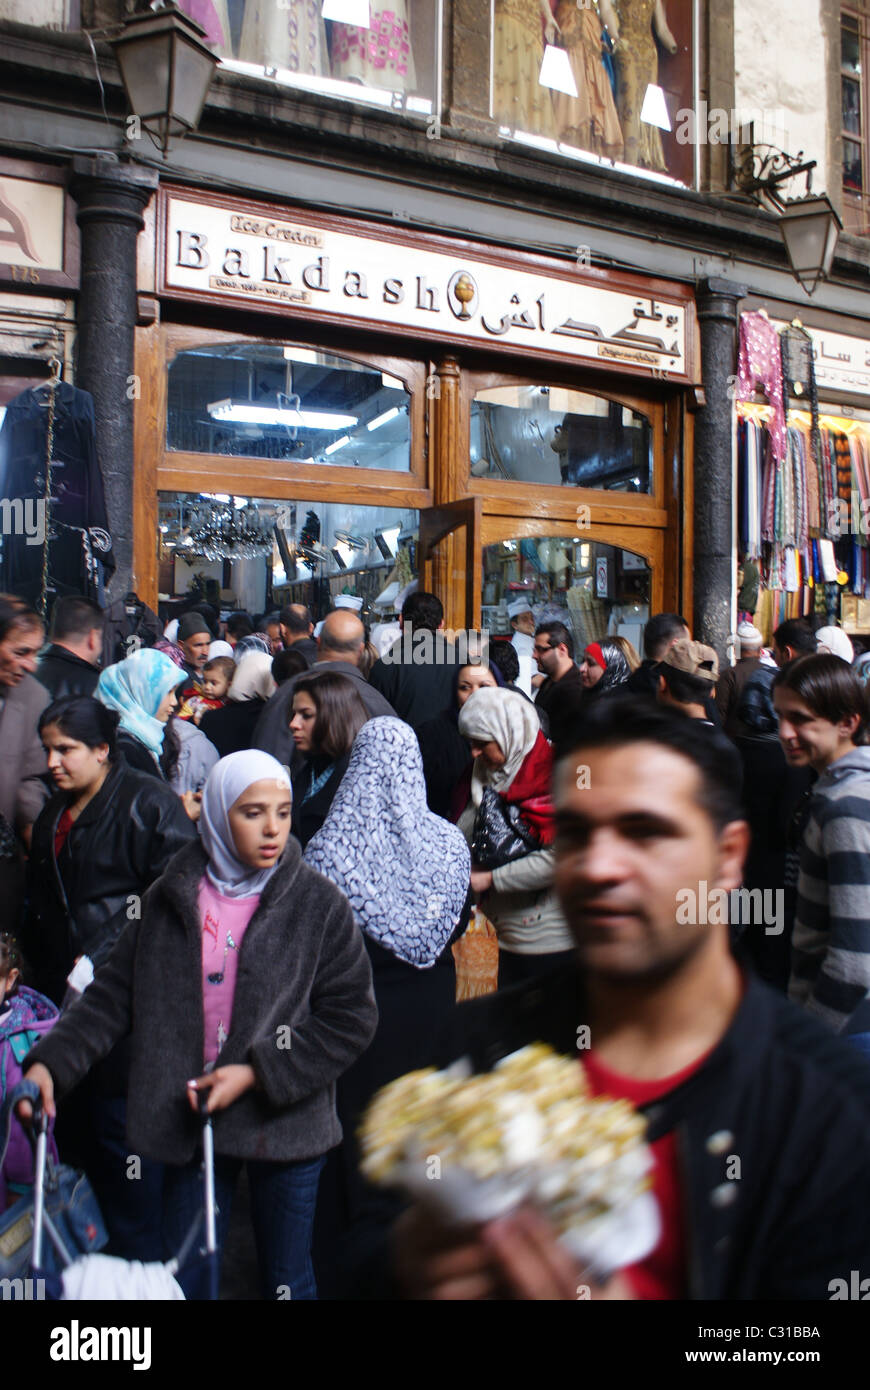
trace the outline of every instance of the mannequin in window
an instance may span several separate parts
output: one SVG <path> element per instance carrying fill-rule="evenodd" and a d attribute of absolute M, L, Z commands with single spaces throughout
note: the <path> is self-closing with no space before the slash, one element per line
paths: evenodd
<path fill-rule="evenodd" d="M 406 93 L 416 90 L 417 82 L 406 0 L 370 0 L 370 28 L 366 30 L 338 22 L 332 23 L 330 38 L 333 77 L 340 80 L 357 81 L 365 85 Z"/>
<path fill-rule="evenodd" d="M 329 76 L 329 62 L 321 0 L 284 0 L 280 6 L 276 0 L 246 0 L 238 57 L 240 61 L 261 64 L 267 68 L 277 68 L 308 76 Z"/>
<path fill-rule="evenodd" d="M 617 10 L 611 0 L 599 0 L 601 15 L 614 41 L 614 54 L 618 72 L 617 105 L 625 142 L 625 160 L 627 164 L 664 171 L 666 167 L 659 128 L 641 121 L 641 112 L 648 85 L 659 85 L 656 38 L 669 53 L 676 54 L 679 46 L 668 26 L 663 0 L 621 0 Z"/>
<path fill-rule="evenodd" d="M 591 6 L 579 8 L 575 0 L 558 0 L 556 19 L 561 35 L 560 42 L 567 52 L 579 95 L 575 99 L 563 93 L 554 93 L 555 118 L 558 138 L 564 142 L 615 161 L 623 158 L 624 149 L 622 132 L 608 75 L 602 57 L 602 24 L 596 9 Z"/>
<path fill-rule="evenodd" d="M 547 0 L 495 0 L 494 44 L 495 48 L 494 87 L 494 115 L 498 125 L 555 138 L 556 132 L 551 89 L 539 85 L 539 76 L 546 43 L 555 43 L 558 27 Z"/>

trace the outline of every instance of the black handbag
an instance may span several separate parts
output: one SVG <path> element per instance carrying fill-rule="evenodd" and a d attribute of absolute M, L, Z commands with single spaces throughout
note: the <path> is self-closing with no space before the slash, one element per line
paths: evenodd
<path fill-rule="evenodd" d="M 471 848 L 472 862 L 477 866 L 487 869 L 494 869 L 523 858 L 541 848 L 537 834 L 523 820 L 518 806 L 507 802 L 491 787 L 485 787 L 475 818 Z"/>

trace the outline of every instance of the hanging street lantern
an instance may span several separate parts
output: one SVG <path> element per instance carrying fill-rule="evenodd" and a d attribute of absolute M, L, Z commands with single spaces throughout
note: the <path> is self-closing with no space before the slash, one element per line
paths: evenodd
<path fill-rule="evenodd" d="M 829 277 L 843 223 L 826 194 L 813 194 L 811 190 L 812 173 L 817 161 L 806 161 L 802 153 L 792 156 L 772 145 L 754 142 L 750 139 L 733 157 L 732 179 L 742 195 L 749 195 L 760 205 L 780 214 L 780 230 L 794 275 L 809 296 L 813 294 L 820 280 Z M 780 191 L 781 187 L 800 175 L 806 175 L 806 191 L 803 197 L 786 200 Z"/>
<path fill-rule="evenodd" d="M 812 295 L 821 279 L 827 279 L 830 273 L 839 237 L 843 224 L 827 195 L 809 195 L 804 198 L 785 203 L 781 211 L 780 229 L 794 274 L 808 295 Z"/>
<path fill-rule="evenodd" d="M 203 41 L 206 31 L 169 1 L 158 0 L 149 9 L 126 22 L 120 34 L 110 41 L 119 67 L 131 110 L 165 158 L 172 140 L 181 138 L 195 129 L 199 121 L 213 73 L 220 60 Z"/>

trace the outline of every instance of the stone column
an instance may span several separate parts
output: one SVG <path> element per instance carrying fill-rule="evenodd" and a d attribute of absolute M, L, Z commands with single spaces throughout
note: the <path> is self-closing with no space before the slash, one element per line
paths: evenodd
<path fill-rule="evenodd" d="M 738 302 L 747 295 L 746 287 L 718 277 L 699 281 L 696 301 L 700 328 L 703 385 L 706 403 L 695 416 L 694 481 L 694 637 L 716 648 L 721 662 L 726 659 L 726 641 L 732 629 L 731 595 L 733 550 L 735 543 L 732 521 L 732 389 L 737 357 Z"/>
<path fill-rule="evenodd" d="M 134 371 L 134 334 L 137 317 L 137 235 L 144 225 L 143 212 L 159 182 L 157 171 L 101 155 L 74 157 L 71 192 L 78 205 L 77 221 L 81 231 L 81 278 L 77 320 L 76 385 L 92 394 L 95 411 L 97 446 L 117 567 L 110 586 L 109 598 L 123 596 L 130 587 L 132 569 L 133 497 L 133 391 L 129 383 Z"/>

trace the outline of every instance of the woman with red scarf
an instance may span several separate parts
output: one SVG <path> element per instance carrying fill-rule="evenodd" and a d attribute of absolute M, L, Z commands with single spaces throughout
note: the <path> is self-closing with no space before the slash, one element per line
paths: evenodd
<path fill-rule="evenodd" d="M 579 665 L 580 676 L 585 690 L 584 701 L 585 706 L 624 685 L 631 675 L 631 667 L 624 648 L 614 638 L 605 638 L 598 642 L 591 642 L 586 647 Z"/>
<path fill-rule="evenodd" d="M 534 706 L 517 692 L 482 687 L 470 696 L 459 713 L 459 732 L 470 741 L 474 763 L 470 799 L 457 824 L 471 845 L 477 813 L 486 787 L 490 787 L 509 804 L 518 807 L 521 819 L 540 845 L 521 858 L 491 870 L 472 864 L 471 884 L 499 938 L 499 988 L 504 988 L 572 960 L 572 939 L 553 890 L 554 809 L 550 794 L 554 752 L 543 734 Z"/>

